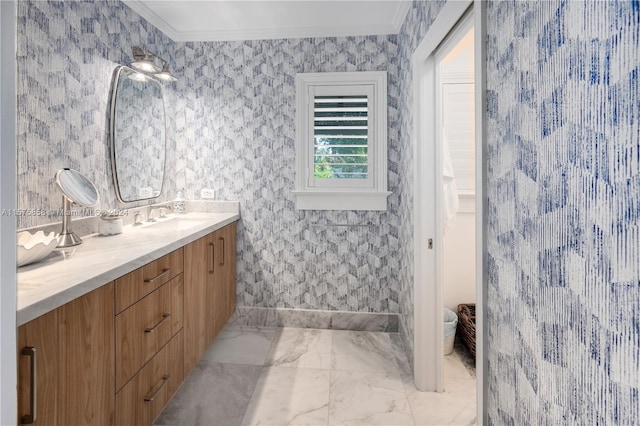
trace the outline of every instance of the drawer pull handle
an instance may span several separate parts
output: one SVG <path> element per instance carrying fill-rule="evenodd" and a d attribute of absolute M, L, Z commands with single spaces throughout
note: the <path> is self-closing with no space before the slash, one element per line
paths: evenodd
<path fill-rule="evenodd" d="M 215 244 L 211 242 L 209 243 L 211 250 L 211 258 L 212 266 L 210 270 L 209 271 L 210 274 L 213 274 L 215 271 Z"/>
<path fill-rule="evenodd" d="M 152 283 L 157 280 L 164 276 L 170 272 L 170 268 L 167 268 L 163 269 L 163 272 L 153 278 L 145 279 L 144 280 L 145 283 Z"/>
<path fill-rule="evenodd" d="M 36 378 L 37 372 L 36 351 L 36 347 L 26 347 L 21 350 L 21 355 L 28 356 L 30 357 L 30 413 L 23 416 L 21 420 L 21 424 L 31 424 L 36 421 L 37 411 L 37 383 Z"/>
<path fill-rule="evenodd" d="M 153 392 L 149 395 L 145 396 L 144 401 L 148 402 L 152 402 L 158 395 L 163 388 L 169 381 L 171 377 L 169 376 L 171 375 L 164 375 L 162 378 L 162 382 L 158 388 Z"/>
<path fill-rule="evenodd" d="M 220 237 L 219 240 L 221 241 L 222 245 L 222 254 L 221 258 L 222 260 L 220 263 L 220 265 L 224 265 L 225 263 L 225 239 L 222 237 Z"/>
<path fill-rule="evenodd" d="M 144 329 L 145 333 L 152 333 L 156 331 L 165 321 L 171 317 L 171 314 L 169 313 L 165 313 L 164 312 L 163 317 L 154 327 Z"/>

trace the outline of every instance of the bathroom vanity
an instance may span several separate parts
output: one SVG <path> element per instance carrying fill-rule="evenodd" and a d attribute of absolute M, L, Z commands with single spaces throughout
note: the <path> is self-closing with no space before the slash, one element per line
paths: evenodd
<path fill-rule="evenodd" d="M 47 260 L 44 264 L 18 269 L 18 394 L 19 424 L 76 425 L 151 425 L 235 310 L 236 280 L 236 237 L 237 213 L 193 213 L 145 227 L 126 227 L 124 234 L 110 237 L 89 236 L 70 257 Z"/>

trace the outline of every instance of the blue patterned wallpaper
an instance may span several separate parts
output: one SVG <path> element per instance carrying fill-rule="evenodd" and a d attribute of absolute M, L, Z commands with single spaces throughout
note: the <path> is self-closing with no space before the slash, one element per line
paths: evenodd
<path fill-rule="evenodd" d="M 487 175 L 488 217 L 487 239 L 488 251 L 488 394 L 486 398 L 490 424 L 567 424 L 640 425 L 640 92 L 638 75 L 640 70 L 640 2 L 636 1 L 601 1 L 489 2 L 487 22 L 488 171 Z"/>
<path fill-rule="evenodd" d="M 131 63 L 131 46 L 140 45 L 170 59 L 173 52 L 171 40 L 119 1 L 94 1 L 17 1 L 17 82 L 18 108 L 17 127 L 18 191 L 17 208 L 22 209 L 58 209 L 62 206 L 61 193 L 54 183 L 55 172 L 62 167 L 77 169 L 95 183 L 100 195 L 99 208 L 113 208 L 123 206 L 117 202 L 112 176 L 108 140 L 108 119 L 111 78 L 117 65 Z M 59 216 L 18 216 L 18 229 L 62 220 Z M 173 176 L 170 172 L 165 180 L 165 192 L 173 196 L 175 188 Z M 170 124 L 168 130 L 169 149 L 175 152 L 175 135 Z M 168 104 L 172 99 L 171 85 L 166 92 Z M 175 167 L 173 157 L 167 157 L 170 170 Z M 141 203 L 133 203 L 126 206 L 135 206 Z"/>
<path fill-rule="evenodd" d="M 239 305 L 401 313 L 401 331 L 411 354 L 413 339 L 413 233 L 410 55 L 445 2 L 415 1 L 398 36 L 356 37 L 210 43 L 174 43 L 119 2 L 22 2 L 18 3 L 18 166 L 18 207 L 59 207 L 60 195 L 50 179 L 59 167 L 70 166 L 85 172 L 98 186 L 104 207 L 117 206 L 110 170 L 106 118 L 111 75 L 117 63 L 128 63 L 131 45 L 144 45 L 169 59 L 180 81 L 166 90 L 170 154 L 165 191 L 169 200 L 180 187 L 193 199 L 202 187 L 214 188 L 218 199 L 240 199 L 243 219 L 239 232 Z M 640 424 L 640 305 L 640 146 L 638 87 L 640 8 L 637 1 L 612 2 L 489 2 L 487 19 L 488 155 L 488 362 L 488 411 L 492 424 Z M 388 213 L 300 212 L 294 210 L 293 179 L 295 72 L 358 70 L 386 70 L 389 75 L 389 209 Z M 371 223 L 367 228 L 325 228 L 312 225 L 326 223 Z M 48 222 L 56 218 L 20 218 L 19 227 Z"/>
<path fill-rule="evenodd" d="M 26 1 L 18 3 L 19 45 L 18 53 L 19 95 L 18 207 L 58 208 L 61 197 L 51 178 L 59 167 L 67 166 L 80 170 L 96 183 L 101 197 L 101 207 L 118 207 L 112 182 L 107 136 L 107 116 L 111 76 L 116 65 L 130 63 L 130 46 L 141 45 L 167 58 L 180 81 L 166 87 L 165 96 L 168 121 L 169 152 L 163 199 L 173 199 L 176 189 L 184 189 L 188 199 L 198 198 L 201 188 L 213 188 L 219 200 L 240 200 L 242 218 L 238 240 L 238 306 L 318 309 L 398 313 L 398 284 L 400 269 L 399 210 L 399 126 L 398 45 L 396 36 L 374 36 L 207 43 L 174 43 L 120 2 L 52 2 Z M 294 197 L 295 77 L 296 72 L 353 71 L 383 70 L 388 72 L 389 176 L 388 212 L 323 212 L 295 211 Z M 56 221 L 57 217 L 22 217 L 19 228 Z M 344 228 L 317 226 L 328 223 L 370 224 L 365 227 Z"/>
<path fill-rule="evenodd" d="M 18 2 L 18 207 L 59 208 L 60 196 L 51 179 L 58 167 L 69 166 L 85 172 L 98 186 L 104 207 L 118 206 L 113 189 L 106 130 L 109 87 L 114 66 L 129 62 L 130 46 L 143 45 L 168 58 L 181 81 L 166 89 L 170 153 L 165 188 L 166 200 L 183 188 L 191 199 L 204 187 L 216 189 L 216 199 L 240 199 L 243 219 L 239 232 L 239 305 L 400 313 L 403 338 L 411 355 L 413 340 L 413 232 L 410 57 L 445 1 L 415 1 L 398 36 L 383 36 L 211 43 L 174 43 L 118 1 L 84 2 Z M 488 249 L 488 410 L 491 424 L 640 424 L 640 328 L 640 147 L 638 74 L 640 61 L 640 6 L 637 0 L 612 2 L 489 2 L 487 19 Z M 389 73 L 389 185 L 392 192 L 387 213 L 295 211 L 293 197 L 295 72 L 385 70 Z M 367 228 L 316 227 L 326 223 L 371 223 Z M 20 228 L 58 219 L 21 217 Z"/>
<path fill-rule="evenodd" d="M 238 306 L 316 309 L 395 313 L 398 309 L 399 239 L 398 95 L 397 36 L 350 37 L 198 43 L 182 43 L 176 46 L 176 61 L 185 67 L 176 71 L 183 76 L 177 87 L 180 96 L 175 105 L 178 158 L 176 177 L 179 187 L 185 186 L 187 198 L 197 198 L 202 187 L 215 189 L 217 199 L 240 200 L 242 221 L 239 231 Z M 296 211 L 293 193 L 295 174 L 295 76 L 297 72 L 371 71 L 388 71 L 389 174 L 388 178 L 390 195 L 387 212 L 330 212 Z M 351 228 L 318 226 L 328 223 L 371 224 L 366 227 Z"/>

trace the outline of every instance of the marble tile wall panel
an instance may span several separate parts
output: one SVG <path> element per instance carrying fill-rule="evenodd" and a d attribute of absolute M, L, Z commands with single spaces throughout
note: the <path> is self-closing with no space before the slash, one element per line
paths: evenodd
<path fill-rule="evenodd" d="M 485 396 L 490 424 L 610 424 L 625 425 L 640 424 L 640 145 L 640 48 L 640 4 L 636 1 L 589 2 L 557 1 L 490 1 L 487 12 L 487 172 L 488 222 L 486 231 L 488 258 L 487 306 L 488 391 Z"/>
<path fill-rule="evenodd" d="M 236 326 L 288 327 L 361 331 L 398 332 L 398 314 L 393 314 L 312 310 L 282 309 L 245 307 L 238 307 L 230 321 L 230 323 Z"/>
<path fill-rule="evenodd" d="M 215 201 L 199 201 L 187 201 L 187 211 L 191 213 L 239 213 L 239 202 Z M 81 237 L 100 232 L 100 216 L 95 216 L 79 217 L 79 215 L 74 217 L 71 224 L 71 228 L 74 233 Z M 146 220 L 149 210 L 149 206 L 140 206 L 127 209 L 117 210 L 123 222 L 123 227 L 134 223 L 136 214 L 140 213 L 142 220 Z M 60 234 L 62 226 L 62 222 L 53 222 L 45 224 L 23 229 L 23 231 L 29 231 L 33 233 L 40 230 L 46 233 L 54 232 Z M 150 205 L 152 207 L 171 206 L 171 203 L 163 202 Z M 172 210 L 165 210 L 168 215 L 172 214 Z M 156 209 L 155 215 L 159 214 Z M 76 210 L 72 208 L 72 213 Z"/>

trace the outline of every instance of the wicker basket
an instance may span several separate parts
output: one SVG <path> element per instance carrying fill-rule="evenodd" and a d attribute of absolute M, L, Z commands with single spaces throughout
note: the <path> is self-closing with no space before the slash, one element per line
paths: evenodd
<path fill-rule="evenodd" d="M 476 345 L 476 323 L 475 304 L 458 304 L 458 316 L 459 320 L 458 327 L 458 332 L 470 352 L 471 356 L 475 357 Z"/>

